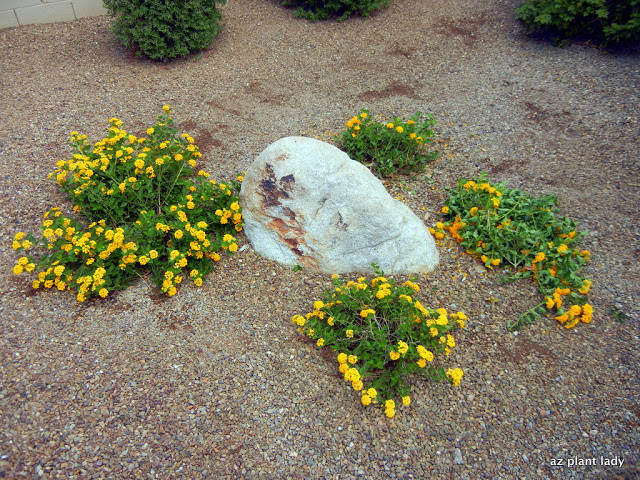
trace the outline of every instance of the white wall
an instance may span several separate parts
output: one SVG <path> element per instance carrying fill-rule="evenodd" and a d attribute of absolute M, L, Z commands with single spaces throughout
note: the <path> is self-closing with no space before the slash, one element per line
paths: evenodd
<path fill-rule="evenodd" d="M 22 25 L 40 23 L 49 23 L 75 20 L 81 18 L 108 14 L 106 10 L 103 6 L 102 0 L 0 0 L 0 29 Z"/>

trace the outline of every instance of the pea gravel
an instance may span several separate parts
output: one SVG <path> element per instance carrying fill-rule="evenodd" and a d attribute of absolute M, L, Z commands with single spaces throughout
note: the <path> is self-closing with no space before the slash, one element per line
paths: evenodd
<path fill-rule="evenodd" d="M 234 0 L 222 9 L 227 26 L 209 51 L 165 64 L 131 57 L 109 32 L 110 17 L 97 17 L 69 23 L 24 26 L 0 31 L 0 79 L 2 94 L 0 133 L 0 478 L 144 479 L 427 479 L 631 479 L 640 477 L 639 224 L 640 65 L 636 47 L 608 53 L 581 43 L 559 49 L 527 35 L 513 16 L 516 0 L 394 0 L 389 8 L 366 19 L 319 23 L 294 19 L 291 12 L 262 0 Z M 460 387 L 415 380 L 411 407 L 400 407 L 394 420 L 359 404 L 358 397 L 339 376 L 334 359 L 297 335 L 290 316 L 305 312 L 330 284 L 330 277 L 285 268 L 257 256 L 241 235 L 238 255 L 223 260 L 201 288 L 185 285 L 174 298 L 160 297 L 146 277 L 127 290 L 78 305 L 72 293 L 32 292 L 28 278 L 10 273 L 17 257 L 9 246 L 15 232 L 38 230 L 42 213 L 53 206 L 71 207 L 47 176 L 56 161 L 70 155 L 65 139 L 75 129 L 98 141 L 115 115 L 133 132 L 142 133 L 167 102 L 173 106 L 176 123 L 192 135 L 204 153 L 202 165 L 220 181 L 243 170 L 270 143 L 286 135 L 304 134 L 323 138 L 342 129 L 346 119 L 363 108 L 389 116 L 431 111 L 438 122 L 440 158 L 421 175 L 393 177 L 385 185 L 431 225 L 456 178 L 486 171 L 492 179 L 537 194 L 557 194 L 562 210 L 589 232 L 582 246 L 593 253 L 585 272 L 593 281 L 594 322 L 567 332 L 549 319 L 510 335 L 504 323 L 540 300 L 532 283 L 500 284 L 498 272 L 489 272 L 447 239 L 438 244 L 442 262 L 434 274 L 417 274 L 422 304 L 466 312 L 469 327 L 456 336 L 457 348 L 441 363 L 465 371 Z"/>

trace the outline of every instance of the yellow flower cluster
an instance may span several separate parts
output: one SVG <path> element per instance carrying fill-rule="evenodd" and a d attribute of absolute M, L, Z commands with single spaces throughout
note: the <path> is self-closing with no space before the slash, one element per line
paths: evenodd
<path fill-rule="evenodd" d="M 86 300 L 88 294 L 97 290 L 99 295 L 104 298 L 108 295 L 108 289 L 104 287 L 106 281 L 104 277 L 107 272 L 105 268 L 101 267 L 97 267 L 91 275 L 82 276 L 76 279 L 76 283 L 79 285 L 77 297 L 77 302 L 82 302 Z"/>
<path fill-rule="evenodd" d="M 557 218 L 552 207 L 556 200 L 550 196 L 536 200 L 517 190 L 504 189 L 502 185 L 491 186 L 482 175 L 477 181 L 462 180 L 457 191 L 453 193 L 442 210 L 442 214 L 454 216 L 445 223 L 439 222 L 430 231 L 439 240 L 447 230 L 457 242 L 466 246 L 466 252 L 479 258 L 489 270 L 506 262 L 521 270 L 513 278 L 531 277 L 545 295 L 545 301 L 522 315 L 508 328 L 515 329 L 543 313 L 540 307 L 545 304 L 548 309 L 559 308 L 556 318 L 570 328 L 576 324 L 574 316 L 562 309 L 562 296 L 571 295 L 571 303 L 583 304 L 583 300 L 577 298 L 577 294 L 586 295 L 592 283 L 575 275 L 576 269 L 589 259 L 589 251 L 580 252 L 572 248 L 572 242 L 580 238 L 572 221 L 565 218 Z M 510 208 L 497 211 L 502 201 L 509 204 Z M 523 241 L 532 242 L 529 248 L 521 248 Z M 557 293 L 564 290 L 568 287 L 564 295 Z M 591 320 L 588 314 L 584 319 Z M 555 294 L 549 294 L 555 288 Z"/>
<path fill-rule="evenodd" d="M 558 310 L 559 315 L 555 316 L 555 319 L 562 324 L 565 328 L 570 329 L 574 327 L 581 321 L 584 323 L 590 323 L 592 319 L 593 308 L 589 303 L 581 306 L 576 304 L 570 306 L 568 310 L 563 309 L 563 298 L 571 294 L 570 288 L 556 288 L 552 295 L 545 298 L 545 305 L 548 310 L 555 308 Z M 586 294 L 590 291 L 591 280 L 584 279 L 582 287 L 577 291 L 582 294 Z"/>
<path fill-rule="evenodd" d="M 368 406 L 372 403 L 377 403 L 377 392 L 375 388 L 372 387 L 366 390 L 362 390 L 361 402 L 364 406 Z"/>
<path fill-rule="evenodd" d="M 359 350 L 365 340 L 371 341 L 373 331 L 378 331 L 382 324 L 393 329 L 401 326 L 392 324 L 398 320 L 389 318 L 388 303 L 393 304 L 393 315 L 398 315 L 397 307 L 405 310 L 399 316 L 407 316 L 407 320 L 421 325 L 403 323 L 404 328 L 410 328 L 413 333 L 407 336 L 405 341 L 397 338 L 391 343 L 380 343 L 374 347 L 375 351 L 367 350 L 362 359 L 355 355 L 342 351 L 337 357 L 340 372 L 356 391 L 361 391 L 361 403 L 366 406 L 379 401 L 377 388 L 384 392 L 385 397 L 396 395 L 401 398 L 403 406 L 410 406 L 411 400 L 404 387 L 390 386 L 384 372 L 394 372 L 393 376 L 424 370 L 425 375 L 430 376 L 434 370 L 425 368 L 429 362 L 433 362 L 436 354 L 442 352 L 448 355 L 457 344 L 450 332 L 455 328 L 464 328 L 467 317 L 463 312 L 449 313 L 443 307 L 435 310 L 426 308 L 418 301 L 407 295 L 408 291 L 419 291 L 420 287 L 412 281 L 405 281 L 400 288 L 395 283 L 381 275 L 374 278 L 368 284 L 364 277 L 344 284 L 337 275 L 332 275 L 335 292 L 326 294 L 326 301 L 316 300 L 313 304 L 313 310 L 305 315 L 294 315 L 291 320 L 300 333 L 312 338 L 318 347 L 329 346 L 334 348 Z M 395 415 L 396 405 L 391 398 L 382 402 L 386 416 L 391 418 Z M 373 372 L 374 384 L 365 386 L 372 364 L 383 364 L 387 370 Z M 356 366 L 360 360 L 362 365 Z"/>
<path fill-rule="evenodd" d="M 107 137 L 93 145 L 88 144 L 86 136 L 72 131 L 70 141 L 76 152 L 67 160 L 60 160 L 51 174 L 76 203 L 72 210 L 87 212 L 89 217 L 101 215 L 116 227 L 108 228 L 104 219 L 85 227 L 75 220 L 64 217 L 59 209 L 55 208 L 46 213 L 42 226 L 43 236 L 37 241 L 21 232 L 15 236 L 12 246 L 17 251 L 31 249 L 34 244 L 52 251 L 36 262 L 27 256 L 21 257 L 13 270 L 15 274 L 29 273 L 41 266 L 32 285 L 36 288 L 76 289 L 79 302 L 94 294 L 105 298 L 112 289 L 122 287 L 138 274 L 136 266 L 147 266 L 168 294 L 173 295 L 182 279 L 179 271 L 191 265 L 189 278 L 199 287 L 209 269 L 206 260 L 218 261 L 221 257 L 212 249 L 220 247 L 233 253 L 239 249 L 232 235 L 225 235 L 221 243 L 216 235 L 208 236 L 211 220 L 208 215 L 189 222 L 190 215 L 196 218 L 203 213 L 201 207 L 208 202 L 220 209 L 220 224 L 228 223 L 239 232 L 243 227 L 241 209 L 234 197 L 225 199 L 238 184 L 232 181 L 233 187 L 198 178 L 196 183 L 187 179 L 190 172 L 187 163 L 193 167 L 201 154 L 190 135 L 184 133 L 181 140 L 175 136 L 176 130 L 171 128 L 170 105 L 165 105 L 157 126 L 147 129 L 148 138 L 138 138 L 122 128 L 122 120 L 111 118 Z M 162 207 L 171 202 L 171 192 L 184 204 Z M 99 211 L 95 211 L 96 195 L 104 197 Z M 168 261 L 166 266 L 158 270 L 156 263 Z M 201 170 L 197 176 L 207 178 L 209 174 Z M 173 221 L 169 212 L 177 216 L 178 222 Z M 244 178 L 239 175 L 236 181 L 241 182 Z M 169 132 L 165 140 L 159 137 Z"/>
<path fill-rule="evenodd" d="M 395 415 L 395 404 L 394 400 L 390 399 L 389 399 L 385 402 L 384 406 L 385 410 L 385 415 L 389 418 L 393 418 Z"/>
<path fill-rule="evenodd" d="M 478 184 L 474 181 L 469 181 L 462 186 L 468 191 L 472 190 L 477 191 L 479 190 L 487 192 L 490 196 L 490 200 L 495 210 L 497 210 L 500 204 L 500 197 L 502 197 L 502 192 L 489 184 L 490 183 L 485 182 Z M 471 213 L 472 217 L 475 213 Z"/>
<path fill-rule="evenodd" d="M 420 286 L 411 281 L 405 281 L 402 285 L 410 288 L 417 292 L 421 291 L 420 290 Z"/>
<path fill-rule="evenodd" d="M 566 329 L 570 329 L 576 326 L 581 321 L 584 323 L 589 323 L 592 321 L 593 307 L 588 303 L 582 306 L 578 305 L 573 305 L 564 313 L 554 318 L 562 324 Z"/>
<path fill-rule="evenodd" d="M 351 129 L 352 128 L 357 131 L 360 130 L 359 124 L 360 125 L 361 124 L 361 120 L 359 119 L 361 118 L 365 119 L 367 118 L 367 114 L 363 112 L 363 113 L 360 114 L 360 118 L 358 116 L 356 116 L 352 117 L 348 122 L 347 120 L 346 126 Z"/>
<path fill-rule="evenodd" d="M 346 126 L 351 132 L 351 137 L 355 138 L 362 130 L 363 125 L 361 119 L 364 120 L 368 118 L 368 114 L 364 111 L 357 116 L 354 116 L 346 122 Z M 395 130 L 399 134 L 403 134 L 407 127 L 416 123 L 414 120 L 409 120 L 403 125 L 396 125 L 395 123 L 391 122 L 386 123 L 386 128 L 390 130 Z M 411 132 L 408 136 L 418 144 L 424 143 L 424 139 L 420 136 L 417 136 L 416 133 Z"/>
<path fill-rule="evenodd" d="M 415 363 L 421 368 L 425 368 L 427 363 L 433 361 L 434 357 L 433 353 L 425 348 L 425 347 L 421 345 L 417 345 L 417 351 L 420 357 L 420 359 Z"/>
<path fill-rule="evenodd" d="M 127 164 L 131 161 L 133 174 L 118 183 L 118 191 L 122 194 L 127 193 L 127 187 L 135 191 L 140 190 L 139 176 L 151 179 L 156 178 L 156 168 L 164 165 L 173 160 L 180 162 L 184 160 L 185 152 L 192 157 L 198 158 L 202 155 L 193 143 L 193 139 L 187 135 L 183 134 L 190 144 L 185 149 L 173 154 L 169 152 L 167 143 L 163 142 L 152 150 L 148 139 L 144 138 L 138 138 L 121 128 L 122 122 L 116 118 L 111 118 L 110 123 L 109 134 L 107 138 L 95 143 L 92 149 L 88 146 L 85 135 L 80 135 L 76 132 L 71 132 L 71 142 L 77 145 L 80 153 L 74 154 L 71 159 L 58 161 L 55 170 L 48 177 L 55 176 L 59 185 L 70 190 L 77 197 L 83 196 L 85 191 L 100 184 L 113 181 L 117 164 Z M 116 190 L 103 185 L 99 190 L 106 196 L 112 196 Z M 155 128 L 149 128 L 146 134 L 151 135 L 155 133 Z M 193 168 L 197 164 L 191 157 L 188 162 Z"/>
<path fill-rule="evenodd" d="M 447 377 L 451 379 L 454 386 L 458 386 L 460 384 L 462 376 L 463 376 L 463 372 L 461 369 L 457 368 L 455 369 L 448 369 L 446 373 Z"/>
<path fill-rule="evenodd" d="M 376 311 L 373 309 L 368 308 L 366 309 L 361 310 L 360 315 L 362 318 L 366 318 L 370 315 L 372 314 L 375 315 Z"/>
<path fill-rule="evenodd" d="M 35 268 L 35 264 L 30 261 L 26 256 L 19 258 L 17 263 L 13 269 L 13 274 L 19 275 L 25 271 L 31 273 Z"/>
<path fill-rule="evenodd" d="M 352 388 L 357 391 L 363 390 L 363 384 L 360 373 L 356 368 L 350 365 L 354 365 L 357 361 L 357 357 L 352 355 L 348 356 L 344 353 L 338 354 L 338 361 L 340 366 L 340 370 L 344 376 L 344 380 L 351 383 Z"/>

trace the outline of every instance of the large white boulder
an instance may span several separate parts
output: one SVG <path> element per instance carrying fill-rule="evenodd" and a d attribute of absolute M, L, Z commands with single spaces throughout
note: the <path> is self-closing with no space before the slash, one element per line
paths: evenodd
<path fill-rule="evenodd" d="M 304 137 L 286 137 L 271 144 L 257 158 L 245 174 L 240 194 L 240 201 L 245 224 L 244 231 L 256 252 L 265 257 L 289 266 L 299 265 L 309 270 L 326 273 L 372 272 L 371 262 L 376 262 L 386 274 L 406 274 L 432 271 L 440 260 L 433 238 L 424 224 L 407 206 L 391 197 L 382 184 L 367 168 L 334 146 L 318 140 Z"/>

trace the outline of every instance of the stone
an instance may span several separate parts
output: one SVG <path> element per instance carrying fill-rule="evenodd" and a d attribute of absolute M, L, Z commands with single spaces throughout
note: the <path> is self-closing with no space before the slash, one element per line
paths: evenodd
<path fill-rule="evenodd" d="M 433 238 L 424 224 L 406 205 L 390 196 L 380 181 L 364 166 L 333 145 L 308 137 L 286 137 L 271 144 L 260 154 L 246 172 L 240 192 L 240 202 L 245 223 L 244 232 L 257 253 L 267 258 L 292 267 L 297 265 L 314 272 L 343 274 L 373 272 L 372 262 L 376 263 L 386 274 L 406 274 L 432 271 L 438 263 L 439 257 Z"/>
<path fill-rule="evenodd" d="M 454 462 L 459 465 L 463 464 L 464 463 L 462 455 L 460 448 L 456 448 L 454 451 L 453 456 Z"/>

